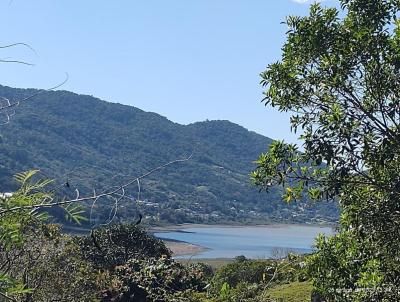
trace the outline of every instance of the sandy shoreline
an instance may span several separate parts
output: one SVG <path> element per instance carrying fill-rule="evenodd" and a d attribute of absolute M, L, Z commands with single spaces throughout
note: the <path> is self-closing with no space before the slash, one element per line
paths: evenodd
<path fill-rule="evenodd" d="M 290 223 L 286 224 L 282 223 L 272 224 L 265 224 L 249 225 L 237 224 L 233 225 L 219 224 L 197 224 L 186 223 L 182 224 L 174 225 L 158 226 L 150 227 L 149 231 L 153 233 L 158 233 L 174 231 L 178 231 L 190 228 L 211 228 L 215 227 L 222 228 L 263 228 L 267 227 L 272 228 L 280 228 L 290 226 L 314 227 L 322 227 L 320 228 L 328 227 L 332 227 L 332 225 L 318 224 L 303 224 L 297 223 L 299 224 Z"/>
<path fill-rule="evenodd" d="M 195 255 L 207 250 L 209 250 L 208 249 L 202 246 L 196 245 L 181 241 L 177 241 L 163 240 L 163 241 L 167 247 L 171 250 L 172 254 L 172 256 L 180 256 Z"/>

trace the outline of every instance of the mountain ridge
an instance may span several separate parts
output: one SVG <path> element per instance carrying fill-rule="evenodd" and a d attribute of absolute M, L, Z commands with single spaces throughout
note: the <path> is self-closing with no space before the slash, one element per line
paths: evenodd
<path fill-rule="evenodd" d="M 21 103 L 11 121 L 0 129 L 1 140 L 0 147 L 3 151 L 0 155 L 0 189 L 4 191 L 15 189 L 15 184 L 10 180 L 12 174 L 34 168 L 40 169 L 44 175 L 61 183 L 68 181 L 74 187 L 87 194 L 94 188 L 101 190 L 124 180 L 124 175 L 137 176 L 152 168 L 173 160 L 193 154 L 192 159 L 184 164 L 172 166 L 144 180 L 141 185 L 140 198 L 146 201 L 138 205 L 137 198 L 125 203 L 124 212 L 119 212 L 118 219 L 131 219 L 139 212 L 143 212 L 149 222 L 209 222 L 271 220 L 307 221 L 316 217 L 325 220 L 333 220 L 332 207 L 318 206 L 311 207 L 306 203 L 286 205 L 280 201 L 280 189 L 274 189 L 268 194 L 259 194 L 257 188 L 251 186 L 248 175 L 254 167 L 254 162 L 261 152 L 265 152 L 272 140 L 227 120 L 219 120 L 196 122 L 185 125 L 174 122 L 163 116 L 153 112 L 147 112 L 133 106 L 109 102 L 87 95 L 81 95 L 66 91 L 49 91 L 28 102 Z M 0 86 L 0 95 L 13 100 L 21 99 L 38 91 L 33 89 L 22 89 Z M 101 204 L 96 207 L 97 221 L 106 220 L 111 205 Z M 132 188 L 132 197 L 137 195 L 137 188 Z M 61 194 L 70 194 L 66 189 Z"/>

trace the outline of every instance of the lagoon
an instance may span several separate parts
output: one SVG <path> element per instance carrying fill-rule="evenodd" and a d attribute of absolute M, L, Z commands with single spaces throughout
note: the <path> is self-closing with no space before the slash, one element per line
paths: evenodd
<path fill-rule="evenodd" d="M 153 234 L 160 239 L 180 241 L 204 247 L 205 249 L 197 254 L 180 256 L 174 257 L 183 259 L 188 258 L 199 259 L 232 258 L 241 255 L 251 259 L 278 258 L 286 256 L 288 252 L 292 252 L 302 254 L 312 252 L 316 236 L 320 233 L 328 235 L 332 235 L 335 231 L 330 227 L 313 226 L 303 225 L 280 225 L 248 226 L 212 226 L 190 227 L 172 231 L 158 232 Z"/>

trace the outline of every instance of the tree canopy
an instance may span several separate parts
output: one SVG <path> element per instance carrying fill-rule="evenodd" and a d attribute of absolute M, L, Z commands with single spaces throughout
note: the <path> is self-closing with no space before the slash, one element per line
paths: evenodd
<path fill-rule="evenodd" d="M 306 191 L 310 199 L 319 200 L 325 198 L 339 202 L 342 210 L 339 233 L 330 239 L 320 237 L 317 242 L 317 252 L 310 263 L 315 287 L 327 297 L 341 300 L 373 301 L 385 299 L 392 301 L 400 299 L 397 290 L 400 272 L 399 252 L 400 218 L 400 104 L 399 100 L 400 36 L 400 23 L 397 19 L 400 9 L 400 0 L 340 0 L 342 12 L 335 8 L 324 8 L 319 4 L 312 5 L 308 17 L 288 17 L 286 21 L 288 29 L 281 60 L 268 66 L 262 74 L 262 84 L 265 88 L 265 104 L 291 114 L 290 122 L 293 131 L 298 131 L 303 144 L 301 148 L 294 144 L 276 142 L 257 160 L 258 168 L 251 174 L 254 182 L 265 189 L 277 184 L 283 185 L 285 189 L 284 199 L 288 202 L 300 199 Z"/>

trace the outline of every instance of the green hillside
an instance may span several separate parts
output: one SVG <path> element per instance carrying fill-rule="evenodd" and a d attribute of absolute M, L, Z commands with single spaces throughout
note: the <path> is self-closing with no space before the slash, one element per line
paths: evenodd
<path fill-rule="evenodd" d="M 176 124 L 157 114 L 143 111 L 137 108 L 103 101 L 88 95 L 79 95 L 65 91 L 57 91 L 43 94 L 18 106 L 11 122 L 0 128 L 0 191 L 11 191 L 16 188 L 11 176 L 17 172 L 32 169 L 40 169 L 44 176 L 55 179 L 54 186 L 61 195 L 71 195 L 77 187 L 82 194 L 90 194 L 93 190 L 100 191 L 142 174 L 151 169 L 172 160 L 193 155 L 189 161 L 170 166 L 158 173 L 152 175 L 141 182 L 141 192 L 138 197 L 138 186 L 133 186 L 129 192 L 130 199 L 120 203 L 117 219 L 133 219 L 139 212 L 144 214 L 146 222 L 202 222 L 291 221 L 304 222 L 313 219 L 320 221 L 334 221 L 338 215 L 334 204 L 300 204 L 286 205 L 280 201 L 280 193 L 278 189 L 269 194 L 259 194 L 258 189 L 250 185 L 248 173 L 254 168 L 253 162 L 261 152 L 265 152 L 272 140 L 228 121 L 207 121 L 184 125 Z M 0 86 L 0 95 L 13 100 L 21 99 L 37 91 L 30 89 L 17 89 Z M 102 202 L 96 205 L 92 223 L 106 221 L 112 205 Z M 69 187 L 63 186 L 68 181 Z"/>

